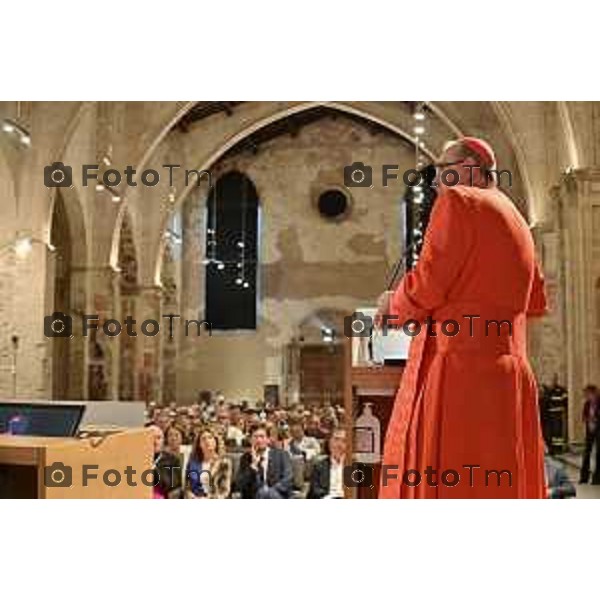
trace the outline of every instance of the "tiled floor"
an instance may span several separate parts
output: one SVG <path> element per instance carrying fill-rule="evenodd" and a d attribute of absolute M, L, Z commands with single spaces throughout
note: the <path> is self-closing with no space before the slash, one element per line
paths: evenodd
<path fill-rule="evenodd" d="M 564 464 L 571 479 L 576 485 L 578 499 L 600 499 L 600 485 L 585 485 L 577 484 L 579 477 L 579 466 L 581 463 L 581 456 L 577 454 L 566 454 L 560 457 Z"/>

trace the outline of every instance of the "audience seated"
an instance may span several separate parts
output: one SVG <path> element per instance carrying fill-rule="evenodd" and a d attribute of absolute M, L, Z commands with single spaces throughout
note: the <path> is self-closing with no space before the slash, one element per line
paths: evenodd
<path fill-rule="evenodd" d="M 189 406 L 178 406 L 173 403 L 162 407 L 150 402 L 147 408 L 147 422 L 154 433 L 155 445 L 156 497 L 165 498 L 304 498 L 307 494 L 313 498 L 338 497 L 337 470 L 333 470 L 330 457 L 321 457 L 322 446 L 333 431 L 331 446 L 335 447 L 339 435 L 335 427 L 343 418 L 343 410 L 339 407 L 325 406 L 307 407 L 300 402 L 286 408 L 240 399 L 235 402 L 228 402 L 223 395 L 205 391 L 200 394 L 199 401 Z M 318 472 L 313 474 L 313 466 Z"/>
<path fill-rule="evenodd" d="M 313 466 L 310 478 L 310 485 L 307 497 L 310 499 L 319 499 L 340 498 L 344 498 L 343 474 L 343 470 L 346 453 L 346 437 L 344 429 L 337 429 L 332 432 L 327 444 L 327 452 L 326 456 L 317 461 Z"/>
<path fill-rule="evenodd" d="M 291 424 L 290 429 L 291 439 L 289 443 L 289 450 L 292 455 L 303 455 L 306 461 L 310 461 L 321 453 L 321 446 L 317 439 L 305 435 L 304 428 L 301 421 L 296 421 Z"/>
<path fill-rule="evenodd" d="M 195 439 L 186 471 L 185 495 L 187 498 L 216 499 L 228 498 L 231 492 L 232 470 L 231 460 L 223 456 L 223 445 L 219 437 L 211 429 L 205 429 Z"/>
<path fill-rule="evenodd" d="M 162 429 L 156 425 L 151 425 L 150 428 L 153 434 L 154 446 L 154 460 L 153 464 L 154 472 L 154 497 L 158 499 L 172 499 L 181 497 L 182 491 L 182 466 L 180 457 L 167 451 L 163 448 L 164 440 L 164 435 Z"/>
<path fill-rule="evenodd" d="M 259 424 L 254 427 L 251 434 L 252 444 L 250 450 L 245 453 L 240 460 L 239 470 L 237 476 L 236 487 L 242 498 L 271 499 L 282 499 L 290 497 L 292 490 L 292 474 L 291 459 L 288 452 L 269 446 L 269 439 L 265 427 Z"/>

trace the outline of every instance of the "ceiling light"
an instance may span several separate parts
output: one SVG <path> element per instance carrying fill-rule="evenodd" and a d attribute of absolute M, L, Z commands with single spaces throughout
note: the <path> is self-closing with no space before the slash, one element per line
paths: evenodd
<path fill-rule="evenodd" d="M 15 242 L 15 249 L 16 253 L 19 258 L 24 258 L 31 252 L 32 246 L 32 241 L 31 237 L 26 236 L 19 239 Z"/>

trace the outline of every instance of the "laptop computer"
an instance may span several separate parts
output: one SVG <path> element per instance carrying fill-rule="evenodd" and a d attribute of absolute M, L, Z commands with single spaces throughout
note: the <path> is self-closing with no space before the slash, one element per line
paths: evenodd
<path fill-rule="evenodd" d="M 0 406 L 0 434 L 36 436 L 45 437 L 75 437 L 78 433 L 79 428 L 85 409 L 85 403 L 34 401 L 27 402 L 15 401 L 1 401 Z"/>

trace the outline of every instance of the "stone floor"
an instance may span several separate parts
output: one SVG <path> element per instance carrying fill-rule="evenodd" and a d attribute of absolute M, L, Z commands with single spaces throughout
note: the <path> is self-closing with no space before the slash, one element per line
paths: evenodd
<path fill-rule="evenodd" d="M 600 485 L 578 484 L 577 482 L 579 478 L 579 470 L 581 462 L 581 455 L 577 453 L 567 453 L 556 457 L 563 462 L 567 470 L 567 472 L 576 486 L 578 499 L 600 499 Z"/>

